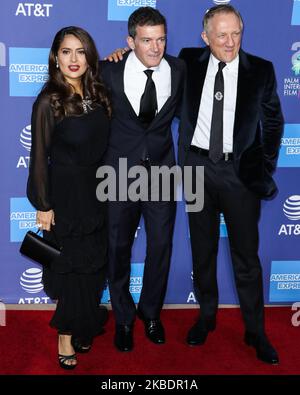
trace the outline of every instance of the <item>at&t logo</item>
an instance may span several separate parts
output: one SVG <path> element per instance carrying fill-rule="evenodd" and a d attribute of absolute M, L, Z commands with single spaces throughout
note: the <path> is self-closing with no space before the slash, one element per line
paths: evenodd
<path fill-rule="evenodd" d="M 26 150 L 30 152 L 31 148 L 31 125 L 27 125 L 27 126 L 23 128 L 20 134 L 20 142 L 21 144 Z"/>
<path fill-rule="evenodd" d="M 30 268 L 23 272 L 20 279 L 20 284 L 23 290 L 24 290 L 28 293 L 38 293 L 43 290 L 43 286 L 41 282 L 42 280 L 42 273 L 41 269 L 35 268 Z"/>
<path fill-rule="evenodd" d="M 187 297 L 186 302 L 187 303 L 195 303 L 193 304 L 197 303 L 196 297 L 194 292 L 192 291 L 190 292 L 189 293 Z M 191 280 L 191 284 L 193 283 L 194 277 L 193 272 L 192 270 L 190 278 Z"/>
<path fill-rule="evenodd" d="M 20 2 L 17 7 L 15 15 L 18 16 L 23 16 L 28 17 L 32 16 L 37 17 L 49 17 L 50 15 L 50 10 L 53 6 L 53 4 L 49 4 L 33 3 L 25 2 L 27 3 Z"/>
<path fill-rule="evenodd" d="M 23 272 L 20 278 L 20 285 L 24 291 L 30 294 L 35 294 L 40 292 L 43 290 L 42 277 L 42 270 L 38 268 L 30 268 Z M 47 303 L 51 299 L 48 297 L 28 297 L 26 298 L 20 298 L 19 304 L 34 304 Z"/>
<path fill-rule="evenodd" d="M 283 208 L 283 212 L 288 219 L 292 221 L 299 221 L 300 219 L 300 195 L 291 195 L 284 203 Z M 300 224 L 296 224 L 290 223 L 292 224 L 282 224 L 278 233 L 278 235 L 290 236 L 293 235 L 300 235 Z"/>
<path fill-rule="evenodd" d="M 20 137 L 20 143 L 24 149 L 30 152 L 31 148 L 31 125 L 27 125 L 21 130 Z M 25 168 L 27 169 L 29 165 L 30 156 L 26 156 L 20 156 L 16 167 L 19 168 Z"/>

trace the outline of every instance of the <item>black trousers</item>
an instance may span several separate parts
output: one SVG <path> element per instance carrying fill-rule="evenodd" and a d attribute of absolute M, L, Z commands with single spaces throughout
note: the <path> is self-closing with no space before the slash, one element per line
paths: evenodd
<path fill-rule="evenodd" d="M 201 320 L 215 320 L 218 305 L 217 264 L 220 218 L 220 213 L 223 213 L 227 228 L 235 281 L 242 314 L 246 330 L 255 333 L 264 333 L 264 310 L 262 276 L 262 271 L 258 253 L 258 244 L 259 240 L 258 229 L 261 202 L 259 198 L 242 184 L 235 172 L 232 161 L 222 160 L 215 164 L 207 157 L 195 152 L 189 151 L 187 155 L 187 159 L 185 164 L 193 167 L 193 182 L 196 182 L 195 175 L 195 166 L 204 166 L 204 207 L 202 211 L 189 214 L 189 222 L 193 262 L 193 272 L 195 295 L 200 305 L 201 313 Z"/>
<path fill-rule="evenodd" d="M 130 324 L 134 321 L 136 312 L 135 304 L 129 291 L 130 274 L 131 266 L 131 251 L 134 240 L 135 233 L 140 220 L 141 215 L 143 215 L 145 225 L 147 245 L 143 279 L 143 284 L 139 304 L 139 308 L 146 318 L 151 319 L 159 318 L 160 313 L 163 303 L 166 290 L 172 247 L 172 240 L 176 210 L 176 202 L 162 202 L 140 201 L 134 202 L 130 201 L 122 202 L 119 201 L 115 202 L 109 202 L 108 209 L 109 251 L 109 285 L 112 305 L 114 312 L 117 324 Z"/>

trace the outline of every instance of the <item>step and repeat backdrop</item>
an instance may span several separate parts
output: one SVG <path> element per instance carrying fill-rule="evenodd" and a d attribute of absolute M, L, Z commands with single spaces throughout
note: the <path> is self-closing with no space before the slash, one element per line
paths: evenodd
<path fill-rule="evenodd" d="M 243 47 L 245 51 L 268 59 L 274 63 L 285 120 L 285 129 L 282 141 L 276 177 L 280 192 L 275 199 L 264 203 L 260 223 L 260 254 L 263 267 L 265 303 L 279 304 L 300 301 L 300 81 L 300 0 L 87 0 L 45 0 L 22 2 L 14 0 L 0 0 L 0 100 L 1 152 L 0 158 L 1 176 L 0 203 L 0 300 L 5 303 L 24 304 L 48 304 L 52 302 L 43 291 L 41 267 L 19 255 L 19 248 L 25 234 L 29 229 L 35 229 L 35 211 L 26 198 L 26 189 L 31 141 L 31 108 L 36 96 L 47 77 L 47 60 L 50 46 L 56 32 L 64 26 L 75 25 L 83 27 L 93 36 L 102 58 L 116 48 L 126 45 L 128 16 L 138 7 L 147 5 L 158 8 L 168 19 L 168 52 L 176 57 L 182 47 L 204 46 L 200 36 L 202 29 L 202 17 L 207 9 L 217 4 L 229 3 L 238 8 L 244 19 Z M 165 303 L 196 304 L 192 282 L 192 265 L 187 218 L 183 203 L 179 201 L 178 206 L 171 267 Z M 234 283 L 226 229 L 226 225 L 221 217 L 221 233 L 218 263 L 218 275 L 220 304 L 238 304 Z M 144 225 L 142 220 L 137 230 L 132 256 L 131 291 L 137 302 L 139 297 L 142 282 L 145 254 L 145 236 Z M 106 286 L 102 301 L 109 304 L 109 291 Z M 177 121 L 173 126 L 174 143 L 177 141 Z"/>

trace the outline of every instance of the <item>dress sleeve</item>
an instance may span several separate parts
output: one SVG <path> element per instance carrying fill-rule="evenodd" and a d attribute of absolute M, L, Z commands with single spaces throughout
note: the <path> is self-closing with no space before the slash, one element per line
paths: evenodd
<path fill-rule="evenodd" d="M 51 200 L 51 192 L 49 174 L 49 164 L 51 145 L 55 123 L 54 117 L 48 98 L 44 96 L 37 99 L 33 106 L 31 121 L 31 147 L 29 171 L 29 175 L 27 185 L 27 196 L 32 205 L 38 210 L 43 211 L 47 211 L 53 208 Z"/>

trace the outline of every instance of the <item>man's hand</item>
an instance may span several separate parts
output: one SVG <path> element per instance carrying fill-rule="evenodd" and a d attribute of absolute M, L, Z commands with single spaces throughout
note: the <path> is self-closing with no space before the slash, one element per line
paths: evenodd
<path fill-rule="evenodd" d="M 128 47 L 124 47 L 126 48 L 119 48 L 115 50 L 109 55 L 104 58 L 104 60 L 108 60 L 108 61 L 117 63 L 119 60 L 123 60 L 123 55 L 130 50 Z"/>

